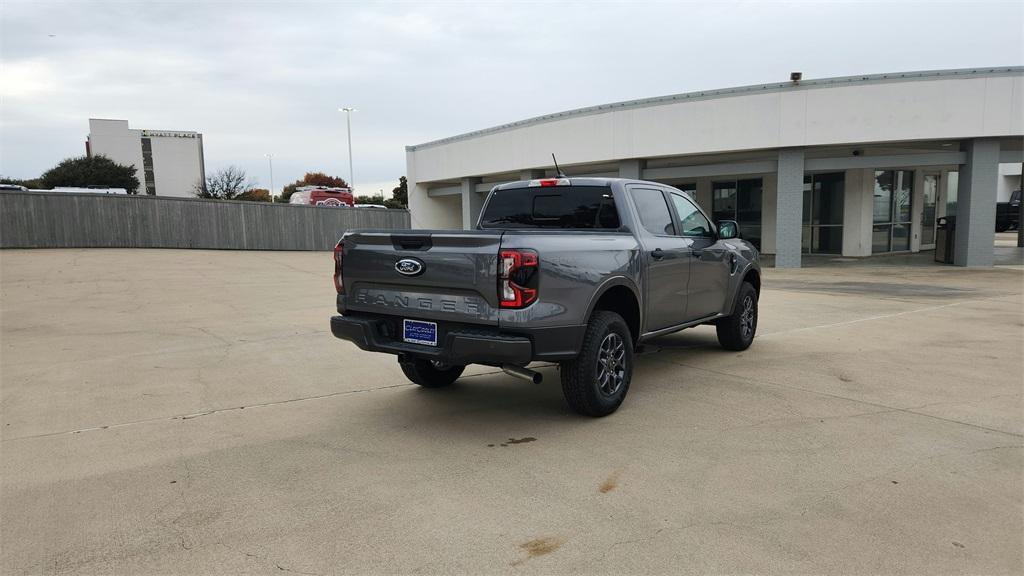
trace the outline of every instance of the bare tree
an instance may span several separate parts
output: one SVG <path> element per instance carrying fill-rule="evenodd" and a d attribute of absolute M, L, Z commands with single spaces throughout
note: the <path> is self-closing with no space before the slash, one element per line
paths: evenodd
<path fill-rule="evenodd" d="M 244 170 L 235 166 L 229 166 L 216 172 L 211 176 L 206 178 L 205 187 L 202 182 L 197 182 L 193 190 L 196 196 L 202 198 L 225 199 L 232 199 L 253 187 Z"/>

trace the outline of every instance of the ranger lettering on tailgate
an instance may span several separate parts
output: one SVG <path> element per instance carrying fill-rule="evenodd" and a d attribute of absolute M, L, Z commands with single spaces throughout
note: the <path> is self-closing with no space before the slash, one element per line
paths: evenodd
<path fill-rule="evenodd" d="M 409 308 L 424 310 L 439 310 L 445 312 L 456 312 L 475 316 L 481 314 L 484 310 L 482 298 L 471 296 L 453 297 L 447 296 L 411 296 L 405 293 L 397 293 L 392 290 L 365 288 L 358 288 L 354 296 L 354 303 L 359 304 L 367 304 L 380 307 Z"/>

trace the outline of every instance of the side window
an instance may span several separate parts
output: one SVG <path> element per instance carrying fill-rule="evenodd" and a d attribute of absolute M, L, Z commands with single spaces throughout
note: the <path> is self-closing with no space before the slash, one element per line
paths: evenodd
<path fill-rule="evenodd" d="M 645 188 L 633 188 L 631 192 L 639 214 L 641 222 L 646 229 L 652 234 L 661 236 L 675 234 L 674 227 L 668 207 L 663 194 L 660 190 Z"/>
<path fill-rule="evenodd" d="M 679 194 L 672 193 L 671 196 L 677 213 L 679 217 L 682 236 L 699 237 L 712 236 L 712 228 L 710 223 L 694 205 L 691 201 Z"/>

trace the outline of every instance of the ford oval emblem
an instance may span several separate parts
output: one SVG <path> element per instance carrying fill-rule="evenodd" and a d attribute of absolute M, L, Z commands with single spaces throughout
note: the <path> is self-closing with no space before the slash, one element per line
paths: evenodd
<path fill-rule="evenodd" d="M 424 269 L 424 265 L 420 260 L 409 258 L 405 258 L 396 262 L 395 266 L 395 270 L 401 274 L 408 276 L 415 276 L 421 274 Z"/>

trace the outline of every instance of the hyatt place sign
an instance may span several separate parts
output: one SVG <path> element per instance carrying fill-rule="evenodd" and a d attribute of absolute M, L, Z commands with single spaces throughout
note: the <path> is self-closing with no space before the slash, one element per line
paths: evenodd
<path fill-rule="evenodd" d="M 190 138 L 197 138 L 201 136 L 197 133 L 191 132 L 158 131 L 148 130 L 142 130 L 142 137 L 167 137 Z"/>

